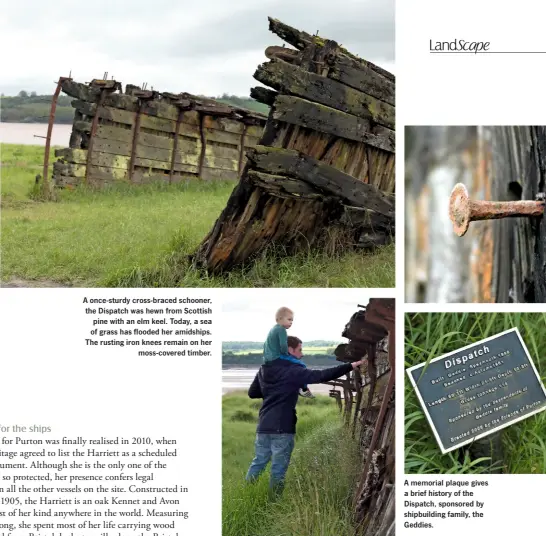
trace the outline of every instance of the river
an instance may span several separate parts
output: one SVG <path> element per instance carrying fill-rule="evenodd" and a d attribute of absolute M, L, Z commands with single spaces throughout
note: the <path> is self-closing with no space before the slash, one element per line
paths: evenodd
<path fill-rule="evenodd" d="M 39 145 L 45 146 L 45 139 L 37 136 L 46 136 L 47 132 L 47 123 L 4 123 L 0 122 L 0 142 L 8 144 Z M 69 124 L 55 124 L 52 133 L 51 146 L 57 146 L 68 147 L 72 126 Z"/>
<path fill-rule="evenodd" d="M 259 368 L 255 368 L 246 368 L 242 369 L 232 368 L 223 368 L 222 377 L 222 390 L 223 394 L 238 390 L 247 391 Z M 313 393 L 316 394 L 328 395 L 331 386 L 323 384 L 315 384 L 309 387 Z"/>

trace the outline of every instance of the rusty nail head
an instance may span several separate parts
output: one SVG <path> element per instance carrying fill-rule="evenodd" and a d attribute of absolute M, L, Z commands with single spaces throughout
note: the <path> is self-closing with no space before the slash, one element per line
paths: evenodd
<path fill-rule="evenodd" d="M 534 217 L 541 216 L 544 212 L 545 203 L 543 200 L 537 201 L 510 201 L 506 202 L 474 201 L 469 198 L 468 191 L 464 184 L 458 182 L 453 189 L 450 196 L 449 211 L 450 218 L 453 224 L 455 233 L 459 236 L 463 236 L 467 232 L 470 222 L 475 221 L 493 219 L 499 219 L 509 217 Z"/>
<path fill-rule="evenodd" d="M 451 193 L 449 207 L 449 212 L 450 218 L 453 224 L 455 233 L 459 236 L 463 236 L 467 232 L 470 221 L 470 208 L 468 192 L 466 188 L 463 184 L 459 183 L 453 189 Z"/>

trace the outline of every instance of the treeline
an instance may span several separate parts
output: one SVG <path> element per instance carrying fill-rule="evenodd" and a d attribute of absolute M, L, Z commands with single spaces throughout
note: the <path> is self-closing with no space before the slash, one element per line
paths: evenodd
<path fill-rule="evenodd" d="M 211 97 L 220 102 L 230 105 L 262 113 L 267 115 L 269 112 L 269 108 L 268 106 L 253 99 L 246 97 L 231 95 L 225 93 L 220 97 Z"/>
<path fill-rule="evenodd" d="M 7 96 L 1 95 L 0 110 L 0 121 L 4 122 L 19 123 L 48 123 L 52 99 L 52 95 L 39 95 L 35 92 L 20 91 L 17 96 Z M 214 99 L 227 104 L 267 114 L 270 110 L 267 106 L 252 99 L 233 95 L 224 94 L 220 97 L 211 97 Z M 72 97 L 64 95 L 60 95 L 57 102 L 55 117 L 55 124 L 70 124 L 73 122 L 74 110 L 71 105 Z"/>
<path fill-rule="evenodd" d="M 12 97 L 1 96 L 0 111 L 0 121 L 5 122 L 28 123 L 48 123 L 51 105 L 52 95 L 37 95 L 36 92 L 27 93 L 26 91 L 21 91 L 18 96 Z M 70 124 L 73 120 L 74 110 L 71 106 L 72 97 L 61 95 L 58 97 L 55 119 L 55 123 L 62 124 Z"/>
<path fill-rule="evenodd" d="M 238 352 L 251 350 L 262 351 L 264 342 L 263 341 L 259 342 L 255 341 L 250 342 L 248 341 L 229 341 L 227 342 L 223 342 L 222 345 L 224 351 Z M 317 340 L 313 340 L 311 341 L 304 341 L 303 345 L 305 353 L 305 348 L 312 350 L 312 348 L 336 348 L 340 343 L 339 341 Z"/>
<path fill-rule="evenodd" d="M 235 354 L 232 352 L 228 351 L 223 353 L 222 365 L 243 366 L 247 366 L 251 365 L 256 366 L 260 366 L 263 362 L 263 358 L 262 354 L 251 353 L 245 354 Z M 330 366 L 334 366 L 339 363 L 333 355 L 317 354 L 304 354 L 303 361 L 307 367 L 311 368 L 315 367 Z"/>

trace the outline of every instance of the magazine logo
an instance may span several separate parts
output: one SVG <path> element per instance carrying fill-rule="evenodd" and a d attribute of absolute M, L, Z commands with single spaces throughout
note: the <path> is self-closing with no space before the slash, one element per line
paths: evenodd
<path fill-rule="evenodd" d="M 461 39 L 455 39 L 451 41 L 437 41 L 429 40 L 429 49 L 430 53 L 472 53 L 476 54 L 478 53 L 489 52 L 490 42 L 478 41 L 468 41 Z"/>

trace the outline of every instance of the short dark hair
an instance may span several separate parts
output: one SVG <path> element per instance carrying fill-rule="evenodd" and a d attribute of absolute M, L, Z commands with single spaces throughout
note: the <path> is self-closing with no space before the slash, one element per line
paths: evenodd
<path fill-rule="evenodd" d="M 287 344 L 289 348 L 296 349 L 302 342 L 298 337 L 292 336 L 288 336 L 287 339 Z"/>

